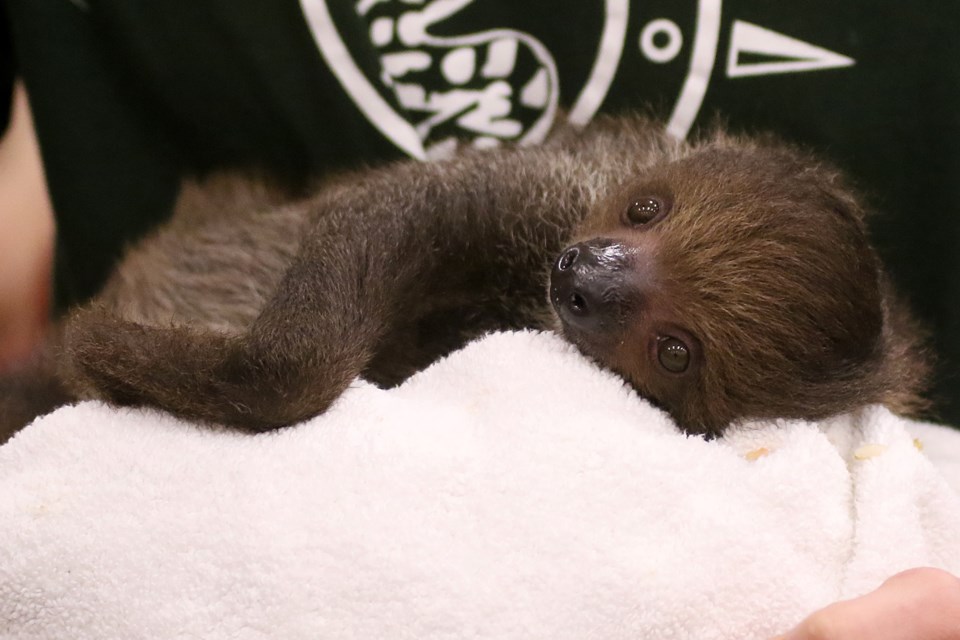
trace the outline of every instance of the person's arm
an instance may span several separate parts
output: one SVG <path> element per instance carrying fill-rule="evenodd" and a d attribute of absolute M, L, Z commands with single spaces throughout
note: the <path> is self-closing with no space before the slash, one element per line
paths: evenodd
<path fill-rule="evenodd" d="M 886 581 L 876 590 L 861 597 L 832 604 L 812 614 L 791 631 L 772 640 L 960 640 L 960 579 L 942 570 L 930 568 L 918 568 L 899 573 Z"/>
<path fill-rule="evenodd" d="M 0 371 L 13 366 L 29 355 L 42 335 L 48 320 L 54 228 L 52 210 L 26 93 L 20 81 L 14 83 L 10 123 L 0 142 Z"/>

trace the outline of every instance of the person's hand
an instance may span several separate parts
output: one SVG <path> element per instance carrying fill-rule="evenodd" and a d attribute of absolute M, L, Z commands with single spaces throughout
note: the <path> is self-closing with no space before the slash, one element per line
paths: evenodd
<path fill-rule="evenodd" d="M 960 579 L 944 571 L 930 568 L 918 568 L 899 573 L 886 581 L 876 590 L 858 598 L 835 603 L 810 615 L 794 629 L 775 640 L 960 640 Z"/>
<path fill-rule="evenodd" d="M 9 127 L 0 139 L 0 373 L 27 357 L 39 341 L 48 323 L 48 308 L 50 295 L 54 229 L 52 211 L 26 93 L 21 82 L 14 85 Z"/>

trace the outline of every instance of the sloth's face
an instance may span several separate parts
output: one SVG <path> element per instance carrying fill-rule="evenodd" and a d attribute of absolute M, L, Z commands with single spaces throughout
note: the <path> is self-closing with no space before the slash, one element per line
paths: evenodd
<path fill-rule="evenodd" d="M 619 374 L 691 432 L 718 433 L 729 423 L 743 418 L 782 417 L 816 418 L 831 412 L 821 398 L 820 381 L 847 377 L 877 356 L 883 324 L 878 262 L 868 243 L 860 211 L 848 194 L 834 185 L 836 177 L 795 154 L 771 149 L 709 146 L 645 174 L 608 197 L 586 221 L 575 242 L 556 257 L 548 294 L 567 338 L 588 355 Z"/>

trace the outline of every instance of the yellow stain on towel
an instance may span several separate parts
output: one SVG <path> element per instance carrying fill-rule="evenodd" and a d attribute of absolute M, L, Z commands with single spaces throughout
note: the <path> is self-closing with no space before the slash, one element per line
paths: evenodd
<path fill-rule="evenodd" d="M 770 454 L 770 450 L 765 447 L 761 447 L 748 452 L 744 456 L 747 461 L 753 462 L 757 460 Z"/>
<path fill-rule="evenodd" d="M 918 438 L 914 438 L 913 441 L 914 446 L 917 450 L 921 452 L 924 450 L 924 446 L 922 441 Z"/>
<path fill-rule="evenodd" d="M 876 444 L 866 444 L 857 449 L 854 453 L 854 458 L 857 460 L 867 460 L 878 456 L 884 453 L 888 449 L 888 445 Z"/>

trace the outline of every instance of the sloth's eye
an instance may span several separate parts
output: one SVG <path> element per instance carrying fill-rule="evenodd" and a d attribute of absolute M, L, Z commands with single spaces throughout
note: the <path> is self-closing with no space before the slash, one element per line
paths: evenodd
<path fill-rule="evenodd" d="M 658 219 L 665 214 L 668 207 L 664 201 L 656 197 L 643 197 L 635 200 L 630 203 L 625 213 L 626 220 L 629 224 L 638 226 L 649 224 Z"/>
<path fill-rule="evenodd" d="M 657 358 L 661 366 L 669 372 L 678 374 L 686 371 L 690 363 L 690 351 L 686 344 L 679 339 L 671 336 L 665 336 L 658 339 L 657 344 Z"/>

